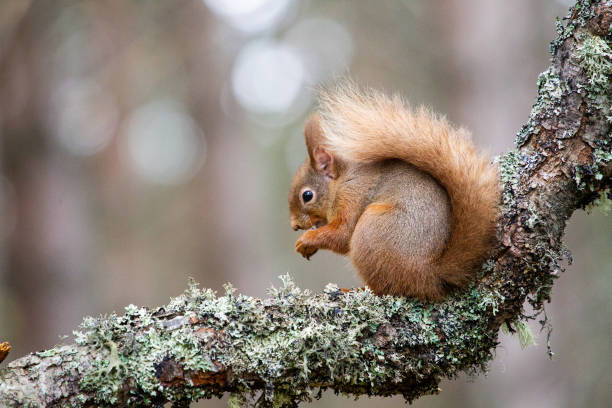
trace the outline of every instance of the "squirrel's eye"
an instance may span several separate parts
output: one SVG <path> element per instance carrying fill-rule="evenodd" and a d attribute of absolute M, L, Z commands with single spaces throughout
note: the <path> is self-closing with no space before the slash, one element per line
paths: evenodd
<path fill-rule="evenodd" d="M 302 198 L 304 203 L 306 203 L 310 201 L 314 198 L 314 194 L 313 191 L 309 190 L 305 190 L 302 194 Z"/>

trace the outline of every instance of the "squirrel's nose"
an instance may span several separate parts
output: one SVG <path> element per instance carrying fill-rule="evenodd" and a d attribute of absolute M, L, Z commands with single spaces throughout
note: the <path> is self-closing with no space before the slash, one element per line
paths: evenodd
<path fill-rule="evenodd" d="M 294 231 L 298 231 L 299 230 L 299 226 L 297 222 L 293 220 L 291 220 L 291 226 Z"/>

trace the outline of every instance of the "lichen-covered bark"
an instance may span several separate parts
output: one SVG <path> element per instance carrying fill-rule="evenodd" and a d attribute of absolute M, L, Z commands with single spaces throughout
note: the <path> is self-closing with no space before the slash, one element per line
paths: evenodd
<path fill-rule="evenodd" d="M 565 25 L 559 25 L 559 37 L 552 45 L 552 65 L 538 80 L 538 96 L 529 119 L 517 137 L 517 149 L 498 159 L 503 187 L 498 242 L 492 258 L 485 264 L 477 285 L 438 304 L 424 304 L 411 299 L 375 296 L 369 290 L 345 293 L 332 284 L 320 295 L 299 290 L 286 276 L 280 289 L 271 289 L 269 298 L 262 300 L 236 294 L 230 286 L 222 297 L 194 285 L 168 305 L 154 310 L 129 306 L 125 314 L 86 319 L 76 333 L 74 343 L 26 356 L 0 370 L 0 402 L 7 406 L 157 406 L 171 400 L 175 406 L 188 406 L 189 401 L 232 393 L 231 405 L 293 406 L 314 397 L 327 387 L 343 393 L 378 395 L 403 394 L 408 400 L 436 392 L 439 379 L 463 373 L 484 371 L 495 347 L 500 326 L 521 331 L 524 301 L 528 300 L 538 312 L 549 299 L 551 286 L 561 269 L 559 261 L 568 256 L 561 239 L 566 222 L 574 210 L 609 198 L 612 181 L 611 87 L 612 61 L 610 26 L 612 19 L 612 0 L 598 3 L 580 0 L 572 10 Z"/>

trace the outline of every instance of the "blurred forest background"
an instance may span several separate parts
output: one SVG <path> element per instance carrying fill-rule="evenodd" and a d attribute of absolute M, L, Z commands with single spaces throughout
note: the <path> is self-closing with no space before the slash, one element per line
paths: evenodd
<path fill-rule="evenodd" d="M 301 124 L 314 102 L 316 86 L 348 73 L 359 82 L 403 94 L 415 104 L 426 104 L 471 130 L 478 145 L 496 155 L 512 149 L 515 134 L 527 118 L 536 94 L 537 76 L 548 66 L 550 41 L 555 37 L 555 18 L 566 14 L 570 0 L 455 1 L 197 0 L 155 1 L 58 0 L 54 1 L 1 0 L 0 11 L 0 339 L 14 345 L 9 360 L 53 345 L 78 326 L 83 316 L 119 312 L 130 303 L 155 307 L 184 291 L 189 276 L 218 291 L 229 280 L 244 294 L 264 298 L 268 286 L 281 284 L 276 277 L 289 271 L 300 287 L 319 291 L 330 281 L 345 287 L 361 285 L 346 259 L 321 251 L 308 263 L 294 252 L 295 234 L 288 225 L 287 195 L 290 179 L 305 155 Z M 612 400 L 612 250 L 612 219 L 595 210 L 590 216 L 578 211 L 568 226 L 566 241 L 575 261 L 558 280 L 547 312 L 554 328 L 551 339 L 555 358 L 547 359 L 545 332 L 538 336 L 538 346 L 521 350 L 515 337 L 504 335 L 488 375 L 443 382 L 441 395 L 417 400 L 415 407 L 604 407 Z M 328 391 L 313 407 L 404 406 L 401 397 L 351 400 Z M 224 406 L 225 401 L 213 400 L 194 404 L 203 407 Z"/>

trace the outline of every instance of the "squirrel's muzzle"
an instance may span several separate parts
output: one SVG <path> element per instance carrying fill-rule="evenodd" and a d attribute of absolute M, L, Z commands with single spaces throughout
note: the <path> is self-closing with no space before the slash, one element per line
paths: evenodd
<path fill-rule="evenodd" d="M 291 216 L 290 221 L 291 226 L 294 231 L 310 229 L 312 226 L 311 218 L 306 215 L 302 216 Z"/>

